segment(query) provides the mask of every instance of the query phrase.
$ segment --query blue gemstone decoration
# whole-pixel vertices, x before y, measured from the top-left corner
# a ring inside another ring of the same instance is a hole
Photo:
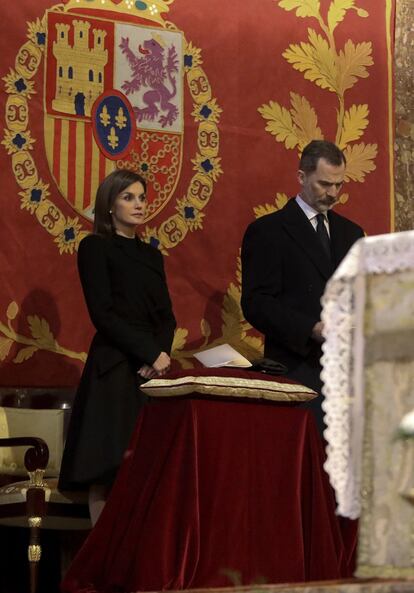
[[[14,136],[12,143],[20,149],[23,147],[26,142],[26,139],[21,136],[20,134],[16,134],[15,138]]]
[[[37,39],[37,43],[40,45],[45,45],[46,36],[45,33],[41,33],[39,31],[36,35]]]
[[[22,77],[15,82],[15,87],[18,92],[22,92],[27,89],[27,87]]]
[[[31,192],[30,197],[30,201],[33,202],[40,202],[42,195],[42,191],[39,189],[33,189]]]
[[[75,232],[73,228],[74,227],[71,227],[64,230],[64,237],[66,242],[73,241],[75,238]]]
[[[144,172],[148,171],[148,167],[149,168],[147,163],[142,163],[141,166],[141,170]]]
[[[195,214],[194,209],[193,207],[185,207],[184,210],[184,215],[186,219],[193,219],[195,218]]]
[[[184,66],[188,67],[192,67],[193,61],[193,56],[188,54],[185,54],[184,57]]]
[[[159,241],[159,240],[154,237],[151,237],[149,242],[152,247],[158,248],[160,242]]]
[[[204,105],[200,111],[200,113],[206,120],[211,115],[212,111],[207,105]]]
[[[146,10],[148,5],[144,2],[140,0],[137,0],[135,3],[136,8],[139,10]]]
[[[204,170],[207,173],[211,171],[214,168],[209,159],[204,160],[206,161],[201,162],[201,166]]]

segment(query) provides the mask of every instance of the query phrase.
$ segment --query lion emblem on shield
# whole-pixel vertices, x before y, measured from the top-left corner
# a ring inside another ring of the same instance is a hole
[[[137,121],[140,122],[144,120],[151,121],[157,120],[160,125],[164,128],[174,123],[178,116],[178,108],[170,101],[176,96],[177,90],[176,75],[178,71],[178,58],[175,46],[171,43],[166,57],[165,54],[165,46],[163,40],[154,36],[138,45],[138,52],[134,53],[130,47],[129,37],[122,37],[119,48],[127,60],[132,73],[131,78],[122,84],[122,88],[126,95],[130,95],[145,87],[149,87],[142,96],[142,100],[145,106],[133,108]]]

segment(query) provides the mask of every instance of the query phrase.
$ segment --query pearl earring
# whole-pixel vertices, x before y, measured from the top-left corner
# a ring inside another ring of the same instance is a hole
[[[112,210],[109,210],[109,214],[112,214]]]

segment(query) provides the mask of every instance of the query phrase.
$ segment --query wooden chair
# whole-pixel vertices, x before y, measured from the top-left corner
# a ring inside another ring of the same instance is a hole
[[[17,437],[13,438],[0,438],[0,447],[25,447],[26,451],[24,463],[30,478],[26,490],[24,502],[15,502],[0,505],[0,518],[10,514],[27,517],[27,523],[30,530],[28,557],[30,568],[30,593],[36,593],[38,578],[38,565],[41,555],[39,532],[45,512],[45,484],[43,478],[49,457],[49,450],[46,442],[39,438],[29,437]]]
[[[0,467],[0,479],[3,484],[0,488],[0,525],[7,526],[28,527],[30,531],[28,554],[30,569],[30,593],[36,593],[38,584],[38,569],[41,553],[40,528],[64,530],[87,530],[91,528],[87,502],[87,492],[72,492],[64,493],[57,490],[57,485],[66,429],[71,407],[71,395],[61,390],[9,390],[5,393],[0,393]]]

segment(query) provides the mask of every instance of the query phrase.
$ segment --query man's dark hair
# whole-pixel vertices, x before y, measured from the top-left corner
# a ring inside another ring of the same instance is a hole
[[[111,213],[110,212],[117,196],[129,186],[137,181],[142,184],[146,193],[146,181],[142,176],[132,171],[127,170],[117,169],[108,175],[102,182],[98,188],[95,202],[94,221],[93,233],[98,235],[109,236],[113,235],[115,231],[112,221]]]
[[[300,158],[299,169],[308,174],[316,170],[319,159],[323,158],[330,164],[336,166],[341,166],[342,164],[346,164],[346,159],[342,150],[332,142],[324,140],[313,140],[305,147]]]

